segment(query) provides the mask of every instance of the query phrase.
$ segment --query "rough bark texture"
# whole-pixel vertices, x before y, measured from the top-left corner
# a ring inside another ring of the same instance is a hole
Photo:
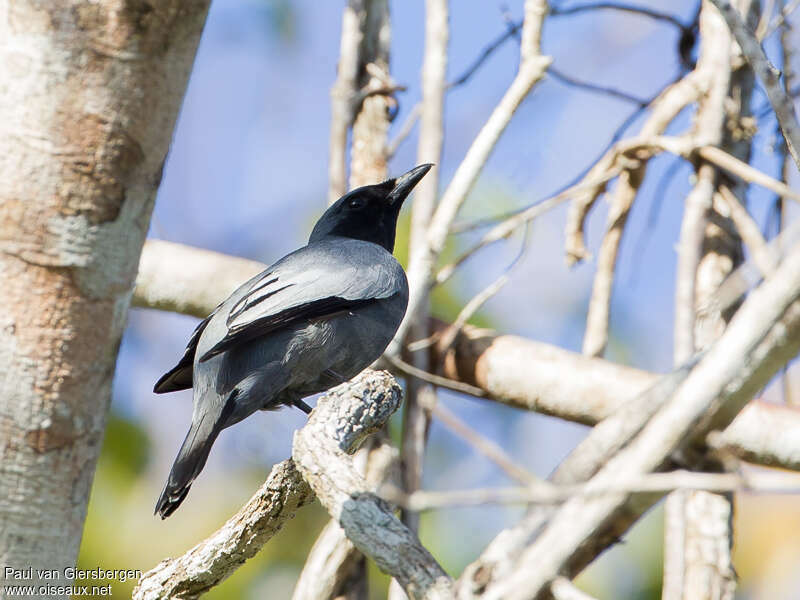
[[[157,3],[116,0],[43,2],[31,0],[0,0],[0,177],[0,304],[0,356],[3,373],[0,395],[0,564],[22,567],[64,568],[76,560],[94,470],[102,440],[114,366],[138,263],[171,134],[207,12],[208,1],[165,0]]]
[[[352,138],[350,187],[353,188],[382,181],[386,175],[386,146],[387,134],[390,123],[388,116],[391,109],[397,101],[387,92],[391,86],[391,78],[389,72],[389,55],[391,36],[388,0],[366,0],[364,6],[366,11],[364,16],[365,22],[361,43],[358,85],[363,102],[352,125]]]
[[[401,523],[394,515],[391,507],[372,492],[371,487],[346,454],[347,447],[354,445],[348,441],[358,435],[361,440],[366,433],[377,431],[399,407],[401,395],[399,386],[385,373],[382,381],[372,374],[371,385],[392,389],[392,393],[376,396],[366,393],[356,401],[336,397],[333,391],[321,399],[310,416],[307,425],[295,434],[293,445],[293,458],[299,470],[330,514],[340,525],[351,542],[364,554],[375,561],[383,571],[395,577],[412,599],[435,599],[452,597],[451,588],[452,581],[420,542],[416,535]]]
[[[292,600],[364,600],[368,597],[366,583],[365,558],[347,537],[337,521],[331,520],[322,530],[308,556],[293,593]],[[398,480],[399,454],[383,430],[369,439],[353,458],[353,463],[372,488],[376,489],[389,481],[396,485]]]

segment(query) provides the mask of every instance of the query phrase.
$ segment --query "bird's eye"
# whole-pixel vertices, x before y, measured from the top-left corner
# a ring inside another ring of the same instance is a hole
[[[348,208],[354,210],[358,210],[364,207],[366,203],[364,199],[359,197],[353,197],[348,202]]]

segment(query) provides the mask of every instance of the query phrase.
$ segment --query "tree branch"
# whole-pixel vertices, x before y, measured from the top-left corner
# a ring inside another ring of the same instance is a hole
[[[447,50],[449,37],[449,21],[448,0],[427,0],[425,18],[425,53],[422,68],[422,94],[420,134],[417,155],[417,164],[440,162],[444,136],[444,102],[446,87]],[[432,385],[415,377],[408,380],[408,391],[406,405],[403,415],[403,435],[401,452],[403,486],[408,492],[418,489],[421,483],[425,447],[430,423],[430,407],[436,404],[436,390]],[[436,209],[439,185],[439,167],[434,167],[420,183],[412,206],[409,248],[409,265],[417,265],[425,253],[426,239],[429,223]],[[427,295],[421,299],[418,318],[410,324],[409,333],[412,338],[422,338],[429,335],[427,314],[429,301]],[[414,353],[410,359],[414,367],[427,371],[431,370],[428,353]],[[418,531],[419,519],[415,512],[403,511],[403,522],[414,531]],[[408,283],[412,288],[417,286],[420,282],[411,278]]]
[[[400,404],[400,389],[388,374],[383,374],[380,386],[391,386],[391,393],[383,393],[378,398],[366,393],[357,403],[338,396],[337,387],[319,401],[306,426],[294,434],[293,457],[299,470],[330,514],[340,525],[348,537],[361,552],[376,562],[379,567],[398,581],[412,599],[426,599],[451,598],[451,580],[414,534],[395,517],[390,507],[373,493],[372,489],[345,453],[348,444],[340,442],[356,437],[360,439],[369,432],[377,431]],[[365,379],[366,384],[375,380]]]
[[[800,170],[800,128],[791,98],[786,94],[780,83],[780,74],[769,61],[759,43],[747,28],[741,17],[740,13],[732,6],[729,0],[710,0],[721,13],[742,50],[745,57],[764,87],[784,136],[789,152]]]
[[[357,597],[363,588],[354,584],[354,578],[362,578],[365,560],[336,521],[331,519],[322,530],[308,555],[292,596],[292,600],[350,600]],[[398,473],[398,452],[383,431],[368,439],[355,455],[353,459],[360,473],[363,473],[369,485],[376,488],[382,485],[399,480]]]

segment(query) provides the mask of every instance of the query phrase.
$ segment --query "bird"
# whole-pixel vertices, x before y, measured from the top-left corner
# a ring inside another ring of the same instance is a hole
[[[163,520],[178,508],[207,461],[210,450],[220,432],[259,410],[271,410],[294,405],[308,414],[312,409],[303,399],[351,379],[379,358],[393,338],[405,314],[408,301],[408,282],[403,268],[393,255],[398,215],[405,199],[433,165],[424,163],[396,178],[354,189],[333,203],[317,221],[306,245],[285,256],[239,287],[196,327],[178,364],[159,379],[153,389],[158,394],[193,388],[192,421],[154,510]]]

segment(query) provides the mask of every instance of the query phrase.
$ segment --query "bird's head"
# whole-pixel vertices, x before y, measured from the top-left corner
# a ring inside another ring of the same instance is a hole
[[[364,186],[351,191],[342,197],[329,207],[317,222],[309,239],[309,244],[329,236],[335,236],[358,239],[375,243],[382,246],[391,253],[394,247],[397,219],[404,200],[433,165],[423,164],[396,178],[389,179],[379,184]]]

